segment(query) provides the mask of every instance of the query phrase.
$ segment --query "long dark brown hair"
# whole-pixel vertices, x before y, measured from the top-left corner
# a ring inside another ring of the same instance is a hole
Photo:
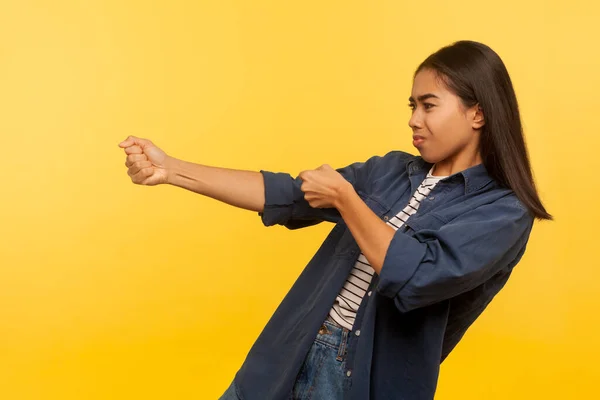
[[[518,104],[510,76],[502,60],[489,46],[473,41],[458,41],[431,54],[417,69],[415,75],[423,69],[434,70],[451,91],[461,99],[463,104],[468,108],[478,104],[483,111],[485,123],[481,130],[480,151],[483,162],[491,177],[503,186],[511,189],[535,218],[543,220],[552,220],[553,218],[545,209],[536,190],[524,137]]]

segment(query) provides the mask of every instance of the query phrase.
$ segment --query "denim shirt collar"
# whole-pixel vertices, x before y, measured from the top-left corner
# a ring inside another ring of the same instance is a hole
[[[489,184],[494,179],[489,175],[484,163],[479,164],[474,166],[453,175],[444,180],[449,181],[459,180],[465,185],[465,195],[479,190]],[[419,156],[407,163],[407,171],[410,177],[416,177],[419,182],[423,180],[434,164],[426,162],[423,158]]]

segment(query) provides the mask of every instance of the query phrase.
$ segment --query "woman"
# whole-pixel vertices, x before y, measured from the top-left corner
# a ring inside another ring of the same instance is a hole
[[[536,192],[523,135],[516,97],[508,72],[498,54],[479,42],[459,41],[432,54],[416,69],[409,104],[413,112],[409,122],[419,157],[395,150],[336,170],[327,165],[301,173],[295,179],[284,173],[242,171],[204,166],[171,158],[149,141],[130,137],[120,144],[127,154],[128,173],[134,183],[148,185],[169,183],[236,206],[258,212],[265,226],[280,224],[292,230],[328,221],[336,225],[285,297],[254,344],[222,399],[432,399],[435,392],[440,364],[505,283],[524,253],[534,219],[550,219]]]

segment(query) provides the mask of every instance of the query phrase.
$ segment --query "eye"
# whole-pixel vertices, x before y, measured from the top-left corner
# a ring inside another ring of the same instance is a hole
[[[426,110],[430,109],[435,106],[434,105],[434,104],[429,103],[425,103],[423,104]]]
[[[416,107],[414,103],[409,103],[408,106],[410,109],[414,111]]]

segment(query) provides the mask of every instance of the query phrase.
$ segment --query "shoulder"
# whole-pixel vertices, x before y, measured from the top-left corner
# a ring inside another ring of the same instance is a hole
[[[377,155],[370,157],[367,162],[371,164],[373,168],[379,168],[383,167],[387,170],[394,169],[404,169],[409,162],[420,159],[421,157],[402,151],[396,150],[392,150],[382,155]]]
[[[533,216],[528,209],[512,190],[500,186],[495,184],[486,191],[482,191],[479,196],[479,203],[473,208],[481,214],[489,216],[489,218],[515,222],[527,225],[532,225],[534,220]]]
[[[406,162],[404,163],[414,160],[420,159],[422,157],[415,155],[403,151],[397,150],[392,150],[388,152],[381,158],[383,158],[387,160]]]

